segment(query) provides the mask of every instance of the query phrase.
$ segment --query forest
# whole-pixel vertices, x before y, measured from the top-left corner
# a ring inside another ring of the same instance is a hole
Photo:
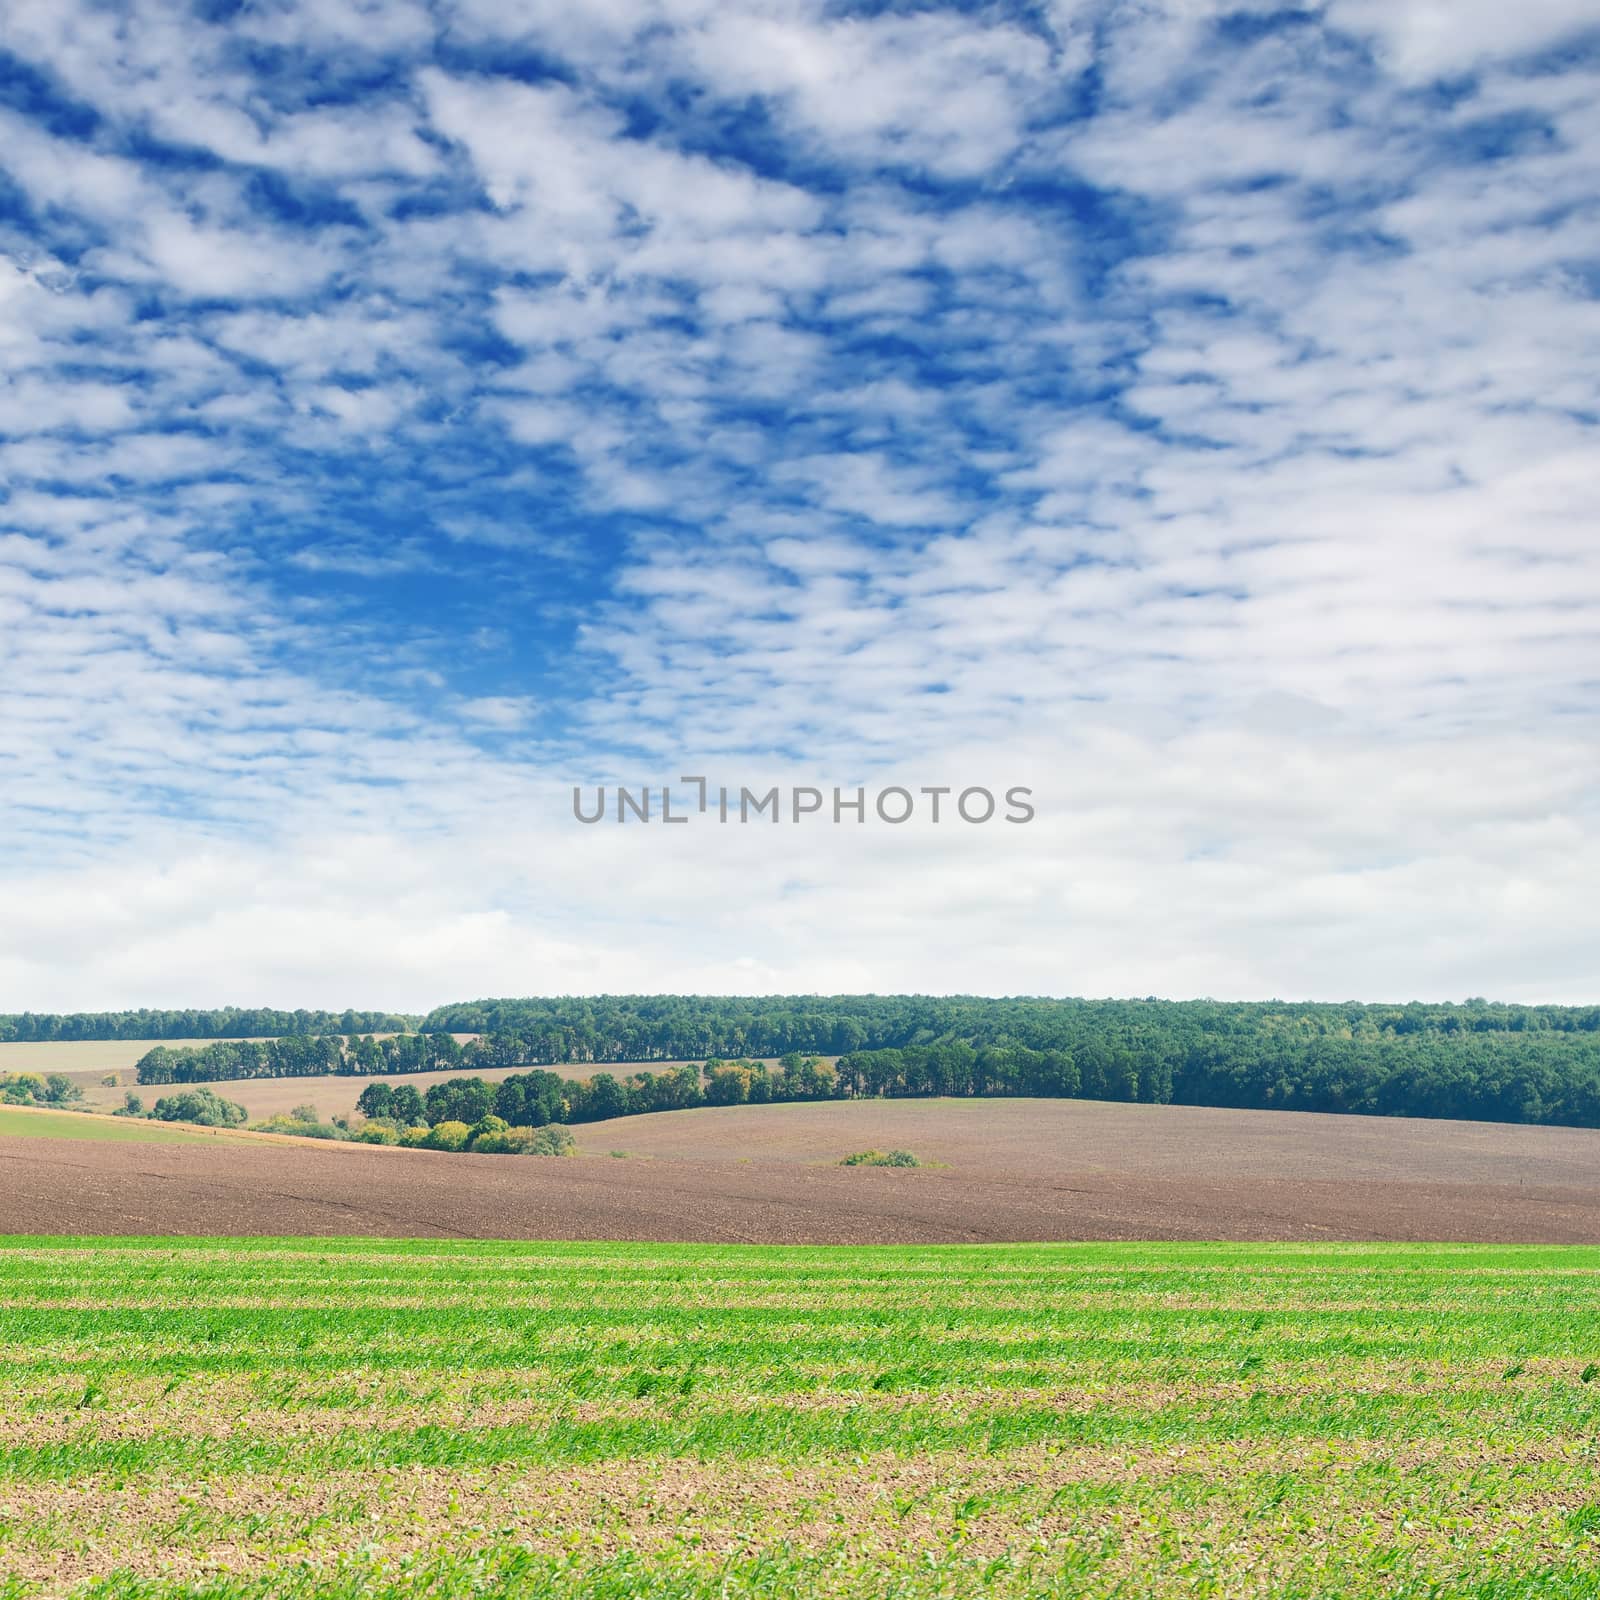
[[[347,1010],[343,1012],[226,1007],[221,1009],[139,1010],[96,1013],[30,1013],[0,1014],[0,1043],[23,1042],[257,1038],[296,1034],[392,1032],[416,1028],[420,1018],[384,1012]]]
[[[138,1065],[141,1084],[343,1073],[377,1075],[457,1068],[507,1068],[579,1063],[706,1061],[695,1091],[709,1103],[732,1104],[783,1098],[1024,1095],[1600,1126],[1600,1007],[1519,1007],[1482,1001],[1397,1005],[1135,1000],[1060,1000],[898,996],[732,998],[663,996],[477,1002],[433,1011],[418,1031],[381,1039],[357,1032],[291,1036],[262,1043],[228,1040],[183,1050],[158,1045]],[[690,1074],[647,1074],[637,1094],[611,1074],[596,1074],[600,1103],[616,1109],[590,1111],[581,1087],[570,1091],[568,1121],[686,1103]],[[805,1059],[809,1076],[759,1066],[761,1058]],[[461,1045],[445,1028],[480,1035]]]
[[[1474,999],[1461,1003],[1386,1004],[1140,1000],[903,996],[833,996],[708,997],[667,995],[493,1000],[442,1006],[427,1015],[420,1030],[515,1036],[534,1058],[547,1062],[640,1062],[695,1059],[776,1057],[794,1051],[831,1055],[960,1039],[975,1045],[1016,1044],[1035,1049],[1069,1047],[1084,1037],[1321,1037],[1363,1039],[1428,1034],[1600,1033],[1600,1007],[1514,1006]]]

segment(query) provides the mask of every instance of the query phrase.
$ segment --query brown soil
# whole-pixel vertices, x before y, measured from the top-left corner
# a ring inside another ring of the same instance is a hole
[[[1600,1131],[1049,1101],[914,1101],[711,1110],[622,1119],[580,1130],[585,1151],[627,1150],[634,1159],[475,1156],[293,1141],[233,1140],[210,1146],[138,1146],[10,1137],[0,1142],[0,1233],[353,1235],[847,1243],[1084,1239],[1381,1239],[1600,1243]],[[910,1171],[835,1166],[844,1153],[899,1145],[946,1166]]]

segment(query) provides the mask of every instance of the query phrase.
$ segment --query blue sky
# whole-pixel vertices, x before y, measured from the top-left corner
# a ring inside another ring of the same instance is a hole
[[[680,988],[1591,999],[1600,943],[1594,746],[1600,577],[1594,519],[1600,362],[1600,30],[1579,0],[1340,0],[1304,7],[1155,0],[984,7],[740,3],[22,4],[9,7],[0,63],[0,838],[0,1007],[238,1002],[418,1005],[478,993]],[[1033,784],[1041,815],[1028,829],[648,833],[574,828],[569,785],[704,771],[732,782]]]

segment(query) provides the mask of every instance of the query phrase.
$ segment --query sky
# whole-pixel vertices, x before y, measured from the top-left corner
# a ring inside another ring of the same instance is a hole
[[[1329,0],[1323,5],[1102,0],[969,7],[755,0],[136,1],[9,0],[0,39],[0,1010],[249,1004],[407,1008],[492,994],[809,991],[1595,1001],[1600,986],[1600,28],[1589,0]],[[675,784],[685,774],[732,786],[1031,788],[1031,823],[881,822],[578,824],[572,788]]]

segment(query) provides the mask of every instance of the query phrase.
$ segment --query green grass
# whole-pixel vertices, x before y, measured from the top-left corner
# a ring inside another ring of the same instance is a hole
[[[115,1119],[66,1111],[0,1106],[0,1136],[10,1135],[39,1138],[63,1138],[123,1142],[181,1142],[209,1136],[184,1129],[130,1118]]]
[[[1600,1595],[1600,1249],[1365,1246],[1110,1245],[837,1249],[331,1240],[0,1240],[0,1595],[164,1597],[599,1596],[739,1600],[747,1596],[1275,1596],[1331,1600]]]

